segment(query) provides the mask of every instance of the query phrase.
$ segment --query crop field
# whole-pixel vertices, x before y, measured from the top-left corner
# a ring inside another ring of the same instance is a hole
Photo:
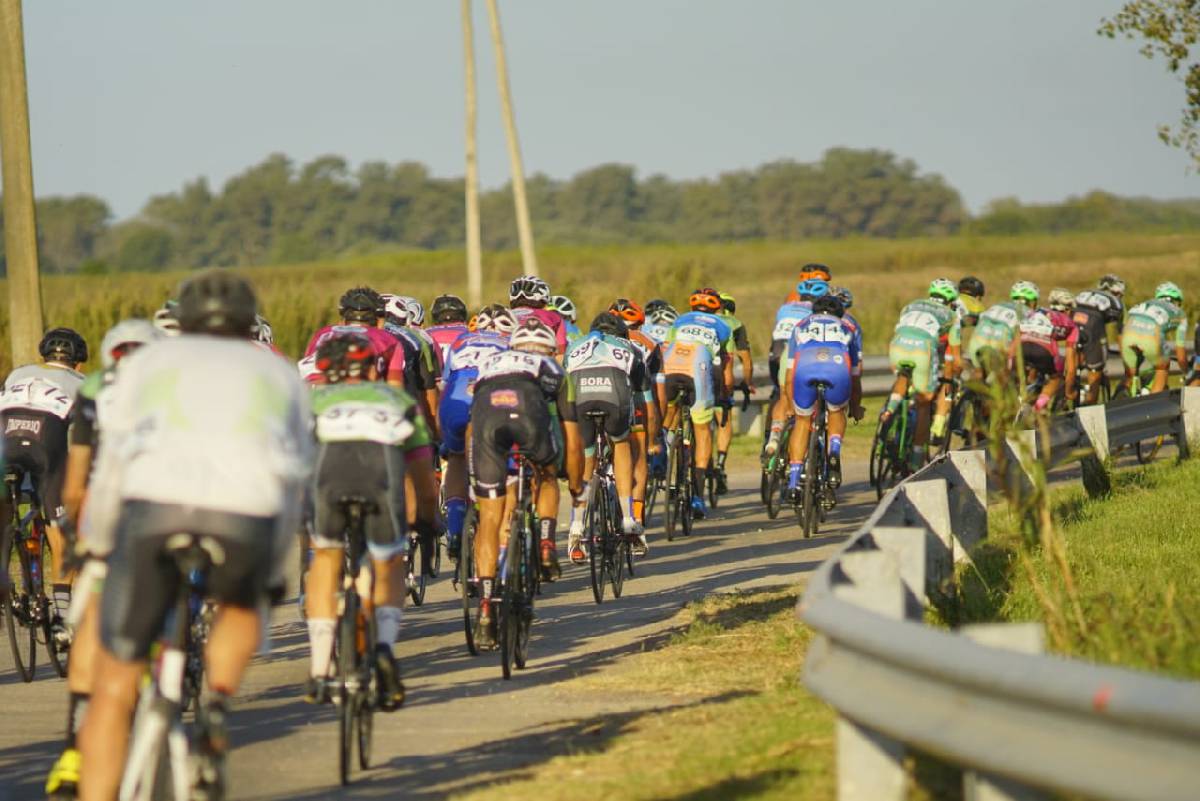
[[[1200,294],[1200,234],[1075,234],[1058,236],[954,237],[901,240],[853,239],[802,242],[549,248],[539,249],[539,263],[554,292],[573,296],[583,325],[615,296],[631,296],[642,301],[660,296],[682,306],[691,288],[710,284],[734,294],[756,350],[769,333],[772,315],[792,285],[800,265],[814,260],[831,266],[835,281],[856,293],[854,312],[863,323],[868,351],[883,352],[900,306],[921,294],[930,278],[975,273],[988,285],[987,301],[999,300],[1012,280],[1027,277],[1046,289],[1060,285],[1076,290],[1092,284],[1103,272],[1118,272],[1129,284],[1131,299],[1143,298],[1160,280],[1171,279],[1181,284],[1191,305]],[[350,286],[366,283],[382,291],[414,295],[428,303],[437,293],[465,291],[464,255],[455,251],[406,251],[300,264],[264,266],[244,270],[260,291],[263,308],[284,351],[296,355],[312,331],[335,317],[337,297]],[[127,316],[148,315],[170,295],[186,272],[51,276],[42,279],[47,326],[65,325],[77,328],[95,345],[108,326]],[[485,253],[484,300],[505,300],[507,282],[522,270],[517,252]],[[9,370],[7,296],[0,303],[0,369]]]

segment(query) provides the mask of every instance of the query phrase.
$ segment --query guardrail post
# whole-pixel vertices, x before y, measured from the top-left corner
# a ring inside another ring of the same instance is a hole
[[[906,794],[905,748],[903,744],[840,716],[836,726],[838,801],[904,801]],[[882,551],[872,550],[845,553],[838,562],[846,582],[834,584],[833,593],[846,601],[893,619],[903,618],[905,610],[905,592],[896,558]]]
[[[1032,654],[1043,653],[1045,638],[1044,627],[1039,623],[1000,623],[963,626],[958,632],[969,639],[987,646]],[[1006,778],[982,772],[968,770],[963,773],[964,801],[1041,801],[1047,797],[1041,791],[1022,785]]]
[[[1200,387],[1184,387],[1181,392],[1181,422],[1184,438],[1190,448],[1200,448]]]
[[[986,450],[979,449],[952,451],[948,454],[948,463],[952,467],[953,477],[949,489],[949,505],[954,538],[960,547],[953,548],[954,562],[963,561],[980,541],[986,538],[988,527],[987,502],[987,471]]]
[[[905,590],[905,617],[914,620],[922,620],[927,598],[927,531],[921,527],[875,526],[870,533],[870,538],[880,550],[893,556],[896,561],[897,570]]]
[[[1018,496],[1025,497],[1033,490],[1033,484],[1028,460],[1037,458],[1037,443],[1036,432],[1032,430],[1020,431],[1016,437],[1006,437],[1004,448],[1004,473],[999,473],[999,466],[989,460],[989,477],[993,483],[990,489],[1002,491],[1008,497]],[[1001,482],[998,487],[994,482]],[[1027,451],[1028,457],[1022,454]]]
[[[1083,456],[1081,460],[1082,479],[1085,489],[1090,497],[1104,497],[1111,493],[1111,483],[1106,464],[1110,456],[1106,413],[1103,405],[1077,407],[1074,414],[1079,425],[1091,448],[1091,453]]]
[[[954,539],[947,481],[942,478],[917,481],[907,481],[902,486],[902,496],[906,502],[905,523],[910,525],[916,523],[924,524],[928,531],[926,557],[926,580],[929,587],[940,588],[952,578],[953,570]]]

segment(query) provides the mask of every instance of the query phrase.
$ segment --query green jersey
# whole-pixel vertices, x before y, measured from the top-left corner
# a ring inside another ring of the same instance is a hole
[[[961,320],[955,309],[930,299],[920,299],[904,306],[894,333],[931,339],[936,343],[944,336],[949,346],[957,346],[961,344]]]
[[[1186,348],[1188,331],[1186,313],[1178,306],[1166,299],[1156,298],[1136,305],[1129,310],[1126,323],[1126,330],[1131,333],[1144,335],[1156,333],[1163,345]]]
[[[721,312],[718,316],[725,322],[732,332],[731,339],[734,351],[749,351],[750,347],[748,337],[748,331],[745,325],[736,317],[732,314],[727,312]]]
[[[379,382],[361,382],[348,384],[321,385],[314,388],[312,394],[312,405],[318,442],[338,442],[367,441],[396,446],[406,451],[429,445],[432,441],[428,428],[412,397],[402,389]]]

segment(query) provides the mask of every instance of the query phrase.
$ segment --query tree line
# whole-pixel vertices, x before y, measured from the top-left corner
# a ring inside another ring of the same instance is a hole
[[[813,164],[784,160],[697,180],[674,180],[658,174],[641,179],[630,165],[603,164],[561,181],[538,173],[527,180],[527,195],[539,244],[618,244],[765,240],[794,241],[814,238],[943,236],[959,233],[1006,234],[1157,227],[1200,229],[1200,202],[1166,202],[1121,198],[1098,192],[1052,205],[1023,205],[1013,199],[994,202],[976,219],[968,216],[958,192],[937,175],[920,173],[916,164],[886,151],[834,148]],[[300,166],[276,153],[212,190],[204,177],[185,184],[179,191],[152,197],[134,219],[116,222],[105,201],[90,195],[44,198],[37,203],[39,246],[43,269],[49,273],[98,272],[299,262],[385,250],[462,248],[465,216],[462,178],[435,178],[422,163],[367,162],[353,170],[344,158],[326,155]],[[518,244],[510,190],[508,186],[481,194],[482,241],[487,249],[514,249]]]

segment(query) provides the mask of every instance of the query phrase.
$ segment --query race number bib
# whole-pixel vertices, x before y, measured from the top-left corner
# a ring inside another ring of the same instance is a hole
[[[0,411],[12,409],[21,409],[49,413],[62,419],[68,418],[73,401],[72,397],[63,392],[58,386],[37,378],[13,384],[0,391]]]
[[[793,331],[798,322],[798,319],[790,318],[786,318],[776,322],[773,332],[773,340],[786,340],[790,338]]]
[[[1017,326],[1019,321],[1016,311],[1008,307],[1003,306],[999,306],[988,310],[984,314],[981,319],[993,321],[1010,329]]]
[[[815,320],[810,320],[802,325],[798,325],[793,334],[796,345],[801,345],[814,342],[825,343],[848,344],[851,338],[840,323]]]
[[[374,404],[347,402],[336,405],[316,417],[316,434],[320,442],[368,441],[388,445],[401,445],[415,431],[413,426],[399,411]]]
[[[933,337],[938,337],[940,333],[941,327],[938,320],[933,314],[923,311],[910,311],[902,315],[898,323],[897,327],[903,327],[914,328],[924,332]]]
[[[690,341],[702,343],[709,346],[715,350],[719,347],[719,339],[715,331],[705,326],[689,324],[681,327],[676,333],[677,340],[681,339],[685,341]]]

